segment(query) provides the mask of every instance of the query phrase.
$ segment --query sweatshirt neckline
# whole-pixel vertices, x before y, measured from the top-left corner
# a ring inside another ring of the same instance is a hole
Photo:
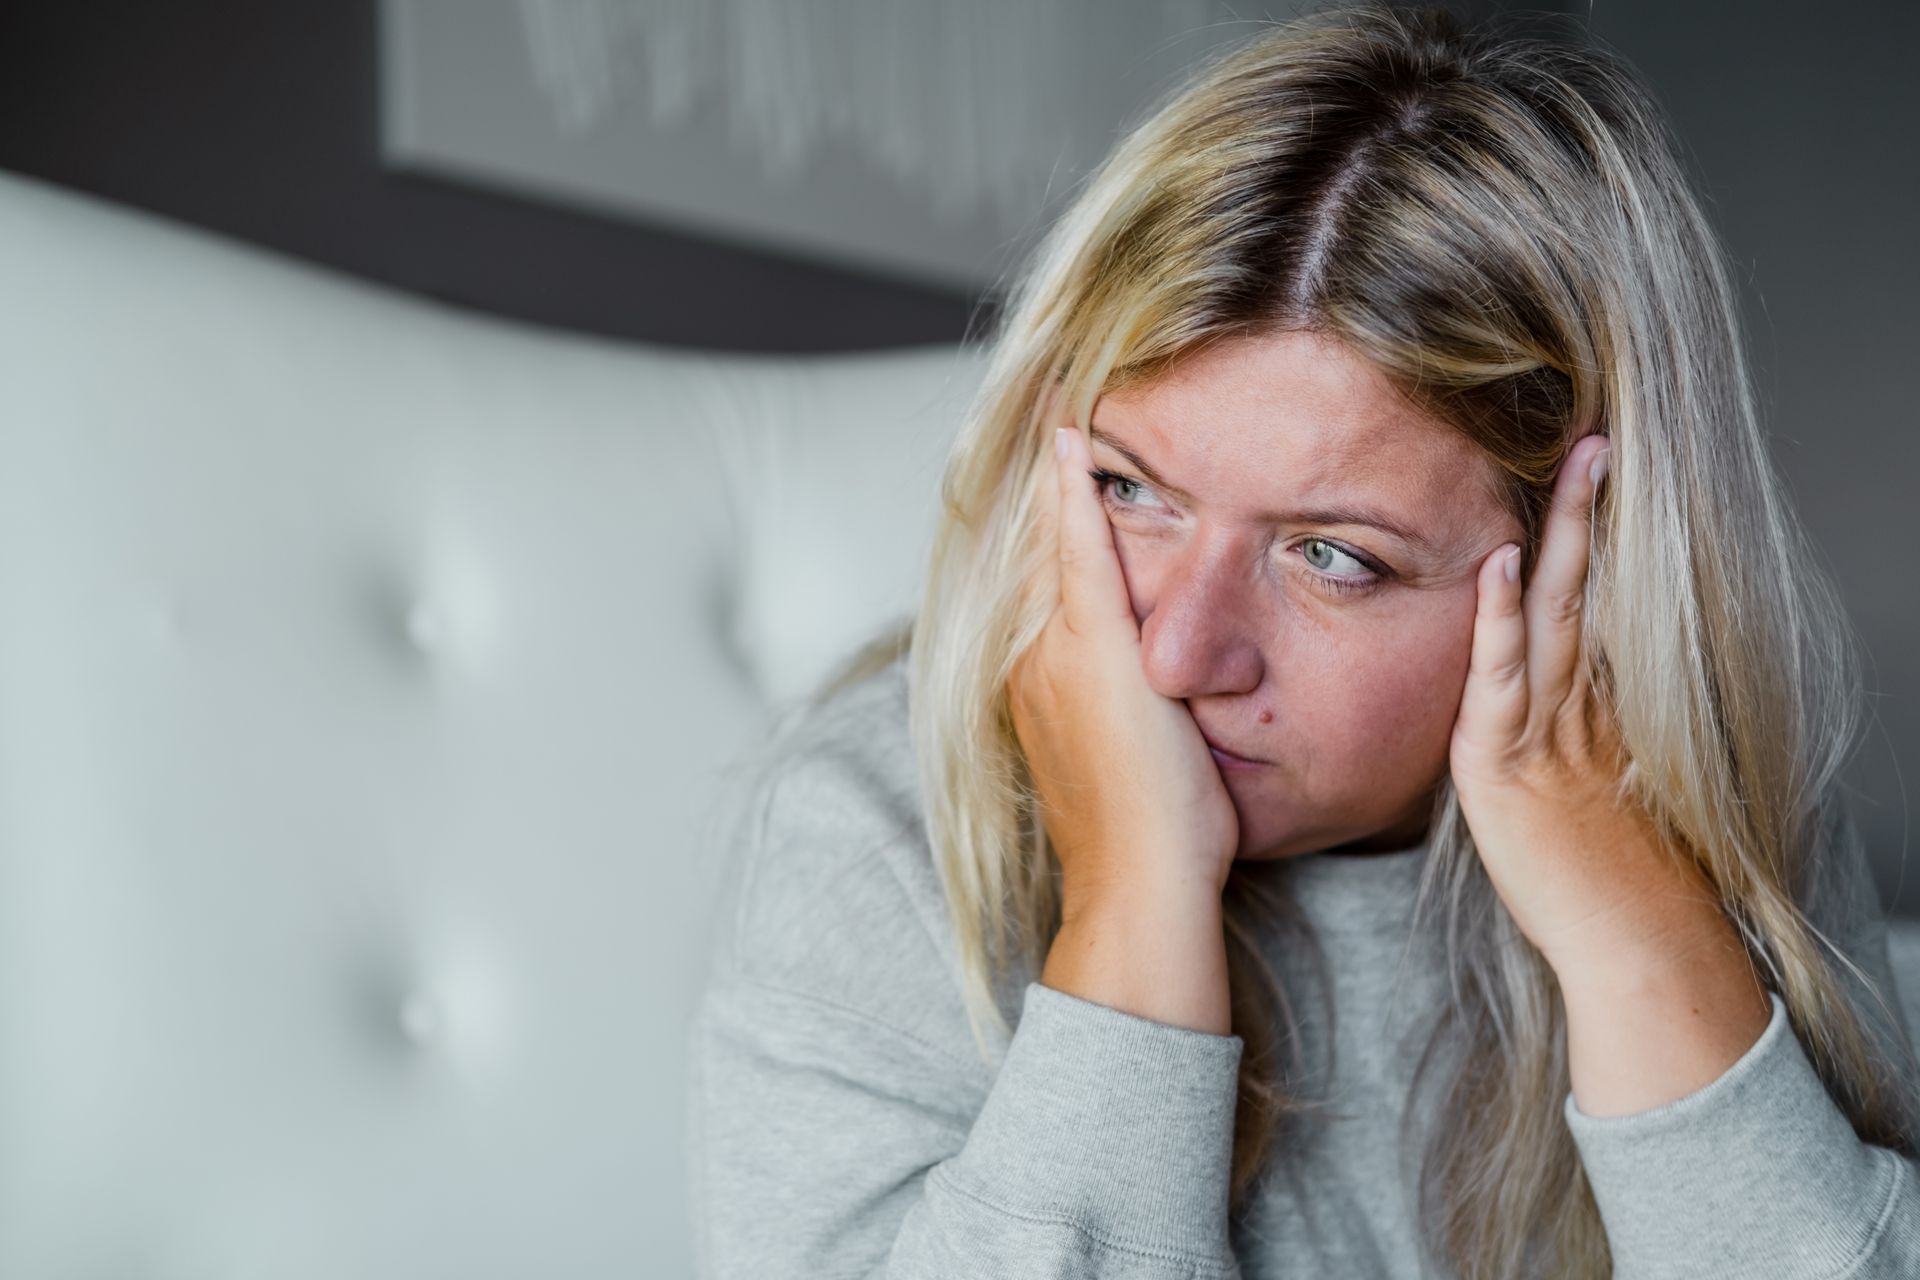
[[[1362,853],[1341,853],[1318,851],[1279,860],[1286,868],[1300,874],[1339,877],[1389,876],[1422,864],[1423,856],[1429,849],[1426,841],[1402,849]]]
[[[1429,846],[1424,842],[1404,849],[1362,854],[1309,853],[1278,860],[1271,867],[1288,894],[1312,917],[1335,928],[1350,920],[1371,928],[1386,920],[1410,918]]]

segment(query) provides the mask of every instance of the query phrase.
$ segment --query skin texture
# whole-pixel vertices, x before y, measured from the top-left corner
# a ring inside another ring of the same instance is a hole
[[[1570,1078],[1576,1106],[1594,1118],[1635,1114],[1683,1097],[1716,1080],[1758,1041],[1772,1014],[1766,991],[1712,886],[1688,851],[1668,844],[1644,808],[1617,795],[1627,756],[1606,700],[1595,696],[1581,659],[1581,627],[1593,514],[1609,451],[1604,437],[1577,440],[1557,475],[1536,571],[1523,585],[1503,549],[1481,564],[1471,662],[1450,749],[1450,769],[1480,860],[1513,920],[1553,968],[1566,1005]]]
[[[1152,386],[1100,398],[1093,410],[1093,465],[1127,476],[1101,493],[1140,638],[1142,671],[1152,690],[1185,703],[1207,738],[1267,766],[1222,772],[1241,824],[1236,858],[1267,859],[1325,850],[1357,853],[1410,846],[1422,837],[1434,787],[1447,769],[1449,738],[1468,670],[1479,564],[1521,528],[1493,497],[1491,465],[1465,437],[1413,412],[1374,368],[1324,337],[1298,333],[1214,344]],[[1368,525],[1270,517],[1340,505],[1375,508],[1433,544],[1422,548]],[[1152,485],[1107,436],[1146,462],[1170,487]],[[1376,576],[1353,552],[1391,570]],[[1372,585],[1343,594],[1336,581]]]
[[[1063,921],[1041,976],[1048,986],[1146,1018],[1221,1034],[1231,1024],[1220,895],[1234,859],[1404,847],[1420,838],[1466,676],[1480,563],[1516,526],[1492,498],[1485,460],[1460,436],[1414,415],[1370,367],[1318,337],[1287,335],[1210,346],[1161,381],[1094,405],[1095,449],[1054,403],[1049,414],[1065,430],[1040,515],[1057,547],[1058,605],[1038,638],[1014,663],[1009,704],[1063,876]],[[1341,504],[1379,509],[1428,545],[1298,512]],[[1218,764],[1202,737],[1269,763],[1244,770]],[[1095,485],[1094,466],[1122,472],[1127,483]],[[1381,565],[1379,581],[1354,553]]]
[[[1053,406],[1059,444],[1042,514],[1057,548],[1058,606],[1009,679],[1010,706],[1063,874],[1063,920],[1041,976],[1046,985],[1140,1016],[1223,1035],[1231,1028],[1220,897],[1234,860],[1402,848],[1421,838],[1433,784],[1450,771],[1479,856],[1511,917],[1556,972],[1567,1007],[1570,1069],[1576,1104],[1590,1116],[1629,1114],[1684,1096],[1717,1078],[1758,1040],[1771,1008],[1733,928],[1694,861],[1664,844],[1648,814],[1615,798],[1625,758],[1616,728],[1579,662],[1591,523],[1608,442],[1598,434],[1575,442],[1560,470],[1533,580],[1518,581],[1518,523],[1494,500],[1486,461],[1465,439],[1413,413],[1368,365],[1316,335],[1286,334],[1214,344],[1153,385],[1099,399],[1089,440]],[[1369,507],[1411,537],[1303,511]],[[1261,763],[1235,766],[1211,752],[1208,741]]]

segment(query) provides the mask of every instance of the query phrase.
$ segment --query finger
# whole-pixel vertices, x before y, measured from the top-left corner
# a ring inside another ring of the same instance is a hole
[[[1495,754],[1519,740],[1525,728],[1528,710],[1526,622],[1521,611],[1521,586],[1517,579],[1518,546],[1507,542],[1484,559],[1476,577],[1477,603],[1468,672],[1454,734],[1472,750]],[[1515,564],[1516,579],[1506,577],[1510,560]]]
[[[1595,433],[1574,443],[1560,469],[1546,519],[1540,554],[1525,590],[1523,609],[1529,641],[1527,660],[1530,704],[1543,715],[1564,705],[1573,694],[1582,636],[1582,619],[1591,545],[1593,501],[1597,488],[1589,473],[1596,459],[1608,452],[1607,437]]]
[[[1130,599],[1113,543],[1111,528],[1089,473],[1091,461],[1086,439],[1077,427],[1056,428],[1056,464],[1059,483],[1058,534],[1062,605],[1067,625],[1077,635],[1092,636],[1110,628],[1135,626]]]
[[[1052,457],[1055,465],[1052,469],[1037,465],[1034,472],[1035,497],[1038,504],[1039,530],[1049,553],[1057,559],[1058,539],[1057,519],[1059,503],[1058,457],[1051,452],[1055,447],[1051,429],[1071,424],[1072,420],[1062,409],[1058,386],[1051,386],[1044,393],[1037,419],[1046,435],[1044,448],[1051,451],[1040,460]]]
[[[1035,603],[1042,604],[1048,616],[1058,614],[1063,596],[1059,552],[1060,538],[1059,519],[1061,483],[1059,473],[1060,461],[1055,451],[1054,428],[1073,421],[1061,411],[1058,385],[1052,385],[1042,393],[1042,402],[1034,418],[1039,428],[1035,435],[1040,445],[1031,474],[1033,525],[1030,535],[1032,548],[1044,557],[1026,588]]]

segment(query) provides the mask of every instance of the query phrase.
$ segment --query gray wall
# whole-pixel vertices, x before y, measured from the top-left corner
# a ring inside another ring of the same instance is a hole
[[[957,339],[977,312],[973,297],[706,242],[700,238],[384,169],[378,162],[378,71],[375,0],[61,0],[0,4],[0,166],[163,214],[454,304],[583,332],[671,345],[765,351],[851,350]]]
[[[1775,2],[1676,4],[1669,0],[1600,0],[1591,6],[1591,32],[1637,65],[1655,87],[1701,171],[1712,212],[1744,273],[1746,311],[1776,460],[1839,585],[1863,641],[1872,724],[1851,769],[1855,814],[1874,853],[1883,899],[1902,914],[1920,915],[1920,875],[1907,871],[1912,792],[1920,781],[1903,777],[1920,759],[1920,506],[1920,438],[1911,383],[1920,337],[1914,302],[1920,290],[1915,208],[1920,204],[1920,81],[1912,67],[1920,39],[1920,6],[1890,1],[1821,8]]]

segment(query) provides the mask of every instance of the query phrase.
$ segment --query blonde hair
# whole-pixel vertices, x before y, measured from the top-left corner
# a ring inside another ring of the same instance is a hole
[[[1010,293],[982,386],[950,455],[924,595],[915,618],[846,667],[830,691],[905,653],[927,829],[946,886],[975,1036],[1005,1025],[991,979],[1015,954],[1036,973],[1059,922],[1058,876],[1006,704],[1009,668],[1047,621],[1047,546],[1036,540],[1039,485],[1052,480],[1043,394],[1058,383],[1083,426],[1094,397],[1154,378],[1210,341],[1305,329],[1337,339],[1378,367],[1414,406],[1456,429],[1493,460],[1531,566],[1555,470],[1576,438],[1599,429],[1612,439],[1611,475],[1597,511],[1583,628],[1596,694],[1610,699],[1631,761],[1624,790],[1696,856],[1831,1094],[1864,1141],[1914,1153],[1914,1103],[1846,995],[1837,965],[1859,972],[1810,920],[1811,873],[1854,835],[1834,784],[1857,731],[1861,697],[1850,629],[1768,462],[1728,266],[1650,93],[1620,59],[1591,43],[1462,24],[1447,12],[1364,4],[1271,24],[1201,66],[1094,171]],[[1459,1053],[1419,1175],[1423,1241],[1465,1277],[1609,1276],[1608,1242],[1560,1107],[1569,1087],[1562,1008],[1551,970],[1514,926],[1475,855],[1449,779],[1437,789],[1416,919],[1445,933],[1451,998],[1418,1069],[1424,1080],[1444,1039]],[[1253,864],[1239,863],[1225,892],[1234,1032],[1244,1037],[1231,1184],[1236,1213],[1256,1186],[1288,1116],[1303,1109],[1275,1049],[1296,1042],[1287,995],[1253,943],[1260,924],[1291,918]]]

